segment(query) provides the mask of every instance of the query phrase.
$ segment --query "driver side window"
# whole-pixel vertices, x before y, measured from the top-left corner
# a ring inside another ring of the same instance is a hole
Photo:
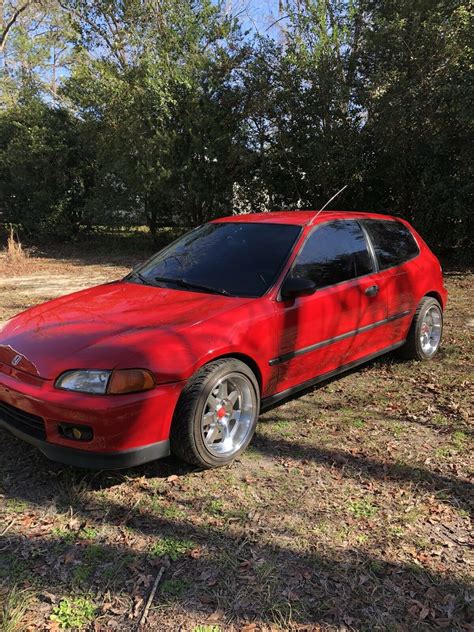
[[[308,278],[315,282],[318,289],[322,288],[374,272],[372,257],[369,252],[364,234],[358,223],[354,221],[336,221],[318,227],[313,231],[300,251],[291,274],[291,277]]]

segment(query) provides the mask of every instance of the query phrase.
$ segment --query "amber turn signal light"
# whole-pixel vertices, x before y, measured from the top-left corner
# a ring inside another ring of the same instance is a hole
[[[120,394],[141,392],[153,389],[155,386],[155,381],[153,376],[149,371],[141,369],[126,369],[122,370],[115,370],[112,374],[110,378],[107,390],[107,394]]]

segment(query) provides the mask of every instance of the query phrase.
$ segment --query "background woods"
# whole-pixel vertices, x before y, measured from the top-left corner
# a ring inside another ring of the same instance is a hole
[[[222,213],[289,208],[316,208],[345,183],[350,185],[337,204],[339,208],[394,212],[411,220],[441,254],[466,253],[472,243],[470,153],[472,139],[472,17],[467,0],[296,0],[275,2],[273,15],[252,21],[251,3],[174,0],[4,0],[0,5],[0,223],[13,223],[27,240],[42,234],[70,237],[93,228],[146,224],[154,237],[162,226],[192,226]]]

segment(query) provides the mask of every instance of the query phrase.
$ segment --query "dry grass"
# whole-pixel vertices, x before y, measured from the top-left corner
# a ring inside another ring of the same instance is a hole
[[[15,264],[22,263],[28,256],[21,243],[18,236],[14,229],[11,225],[10,228],[7,240],[6,253],[6,259],[8,263]]]
[[[171,458],[124,472],[85,472],[50,463],[35,450],[2,431],[0,447],[0,532],[9,527],[0,540],[0,602],[28,588],[34,597],[21,619],[29,630],[57,629],[58,621],[80,621],[85,630],[135,630],[155,577],[162,565],[166,568],[149,614],[146,629],[199,632],[294,630],[341,632],[394,632],[440,630],[468,632],[473,620],[471,525],[473,464],[472,275],[463,272],[446,275],[450,296],[442,351],[434,362],[422,364],[386,357],[264,414],[249,451],[231,467],[202,473]],[[7,315],[43,298],[34,294],[34,276],[85,284],[94,276],[117,277],[125,271],[123,267],[104,268],[92,261],[69,263],[31,258],[26,282],[24,268],[0,267],[0,283],[10,282],[0,294],[0,308]],[[62,292],[63,282],[48,291]]]

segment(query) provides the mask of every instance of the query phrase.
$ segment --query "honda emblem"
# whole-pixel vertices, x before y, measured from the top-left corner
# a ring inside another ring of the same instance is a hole
[[[16,366],[15,367],[19,365],[22,359],[22,356],[19,354],[16,354],[12,360],[12,366]]]

